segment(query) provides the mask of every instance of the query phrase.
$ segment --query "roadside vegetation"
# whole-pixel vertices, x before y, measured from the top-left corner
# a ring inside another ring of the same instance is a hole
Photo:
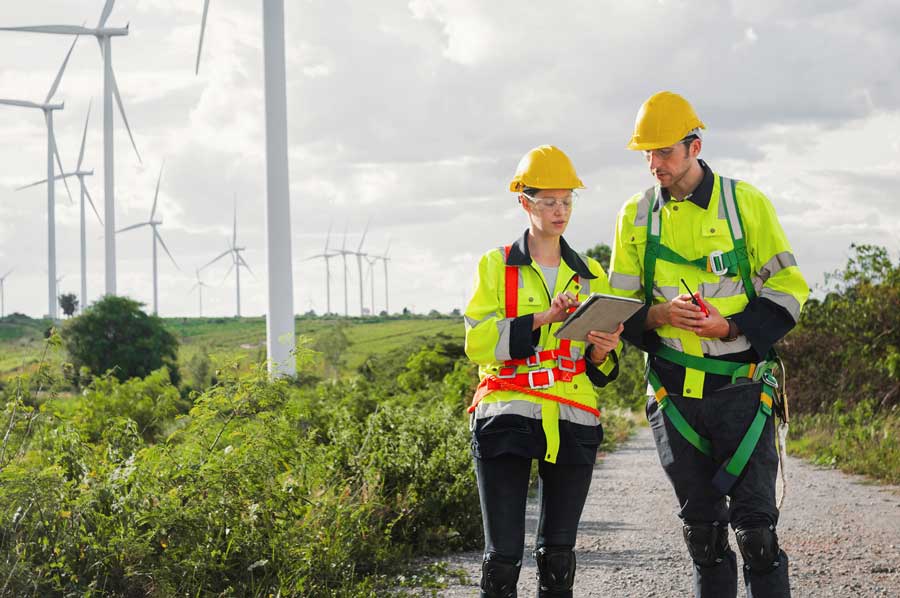
[[[865,474],[890,483],[900,483],[900,263],[894,264],[884,248],[866,245],[853,246],[846,267],[828,277],[824,298],[810,300],[802,313],[800,325],[786,339],[781,350],[789,377],[789,399],[793,417],[789,449],[820,464],[841,468],[846,471]]]
[[[473,548],[481,544],[481,524],[470,454],[466,408],[477,380],[475,370],[463,354],[463,327],[460,317],[343,319],[299,317],[298,377],[291,381],[269,381],[262,366],[264,326],[261,320],[168,320],[164,327],[181,342],[176,364],[168,340],[161,343],[168,360],[144,378],[121,375],[123,368],[75,367],[63,346],[81,346],[66,335],[85,328],[76,318],[45,338],[41,323],[14,316],[7,321],[40,349],[28,366],[3,380],[2,443],[0,447],[0,596],[380,596],[405,583],[413,557]],[[605,451],[631,430],[630,401],[607,388]],[[136,306],[119,301],[110,307],[128,310]]]

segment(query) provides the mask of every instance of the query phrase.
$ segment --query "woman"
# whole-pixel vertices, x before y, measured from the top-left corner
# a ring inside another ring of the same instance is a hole
[[[478,364],[481,381],[469,410],[472,415],[472,445],[485,534],[485,545],[481,584],[481,597],[514,598],[524,546],[525,507],[532,459],[539,459],[540,509],[534,557],[538,565],[539,597],[572,597],[575,567],[574,547],[577,527],[588,490],[598,447],[603,436],[594,386],[604,386],[618,374],[619,327],[614,333],[592,331],[585,342],[559,340],[553,335],[570,311],[592,292],[609,292],[607,277],[599,263],[572,250],[562,237],[571,216],[576,190],[584,187],[568,157],[559,148],[544,145],[531,150],[521,160],[510,186],[529,221],[529,229],[511,245],[490,250],[480,260],[474,294],[466,310],[466,354]]]

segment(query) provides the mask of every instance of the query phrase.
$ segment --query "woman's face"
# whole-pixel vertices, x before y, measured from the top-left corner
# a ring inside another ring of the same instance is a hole
[[[538,191],[531,199],[523,194],[522,205],[528,214],[532,228],[537,232],[550,236],[559,236],[564,233],[571,215],[574,199],[573,191],[569,189],[546,189]]]

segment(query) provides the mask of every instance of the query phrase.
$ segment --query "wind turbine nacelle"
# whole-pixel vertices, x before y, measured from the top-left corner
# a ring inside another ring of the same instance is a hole
[[[94,35],[99,36],[127,36],[129,32],[130,23],[123,28],[104,28],[96,29]]]

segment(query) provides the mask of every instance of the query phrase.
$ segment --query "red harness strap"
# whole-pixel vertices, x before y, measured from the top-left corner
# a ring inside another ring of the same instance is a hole
[[[600,411],[591,407],[566,398],[532,389],[526,386],[525,387],[510,383],[506,380],[500,379],[495,376],[486,376],[477,387],[472,404],[467,411],[472,414],[483,397],[492,392],[500,390],[505,390],[518,392],[557,402],[566,405],[588,412],[600,418]]]
[[[552,386],[556,380],[570,382],[574,376],[585,371],[585,363],[583,358],[575,360],[571,358],[571,340],[562,338],[558,348],[539,352],[530,357],[506,360],[500,371],[500,377],[490,375],[485,377],[478,386],[472,403],[467,411],[472,413],[485,395],[498,390],[510,390],[550,400],[586,411],[600,417],[598,410],[569,399],[534,389],[534,385],[546,387]],[[508,319],[517,317],[519,271],[517,266],[509,265],[509,255],[512,247],[508,244],[504,249],[506,265],[505,270],[505,315]],[[543,362],[552,359],[557,359],[558,367],[516,373],[518,365],[537,367]],[[580,278],[576,275],[573,280],[577,283]],[[544,377],[545,383],[540,382],[540,377]]]
[[[505,272],[505,298],[506,318],[517,318],[518,288],[518,267],[509,265],[509,255],[512,247],[508,245],[504,247],[505,253],[505,261],[506,265]]]

